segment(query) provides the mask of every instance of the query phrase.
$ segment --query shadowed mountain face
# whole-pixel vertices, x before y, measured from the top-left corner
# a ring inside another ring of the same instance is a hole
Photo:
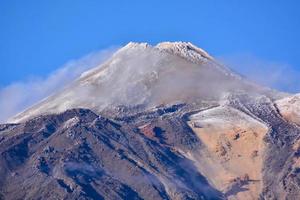
[[[205,52],[189,43],[170,43],[166,42],[153,47],[146,44],[131,43],[117,52],[113,57],[104,64],[83,74],[79,79],[59,93],[52,96],[13,118],[9,124],[0,125],[0,199],[150,199],[290,199],[300,199],[300,153],[300,136],[298,108],[300,104],[299,96],[290,96],[283,98],[282,94],[249,82],[219,64]]]
[[[199,149],[199,141],[179,116],[168,116],[163,109],[148,113],[141,113],[139,117],[130,119],[111,120],[97,115],[89,110],[77,109],[67,111],[58,115],[51,115],[37,118],[18,125],[4,125],[1,129],[1,143],[0,147],[1,157],[1,194],[6,199],[128,199],[217,199],[222,197],[221,193],[212,187],[191,161],[183,156],[178,149],[187,150]],[[165,119],[160,118],[165,115]],[[144,118],[148,118],[144,123]]]

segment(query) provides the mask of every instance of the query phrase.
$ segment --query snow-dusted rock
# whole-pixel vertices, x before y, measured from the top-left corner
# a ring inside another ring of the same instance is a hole
[[[300,126],[300,94],[296,94],[298,95],[293,95],[276,101],[276,105],[278,109],[281,114],[285,119],[290,121]]]

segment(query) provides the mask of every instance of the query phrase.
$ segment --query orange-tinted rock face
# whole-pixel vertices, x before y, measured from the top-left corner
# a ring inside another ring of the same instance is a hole
[[[163,142],[164,139],[161,134],[165,132],[164,130],[163,130],[159,127],[155,126],[150,123],[148,123],[139,127],[140,132],[146,136],[148,138],[154,140],[158,142]]]
[[[146,124],[146,125],[139,127],[140,131],[147,137],[153,139],[155,136],[155,132],[153,130],[153,126],[152,128],[151,124]]]
[[[200,169],[216,187],[224,192],[229,199],[257,199],[261,191],[261,181],[262,159],[264,148],[263,138],[268,130],[266,126],[258,121],[243,113],[230,107],[221,106],[219,107],[204,111],[191,116],[189,124],[204,145],[206,150],[206,154],[205,156],[212,167],[207,167],[210,169],[205,169],[202,164],[201,169]]]

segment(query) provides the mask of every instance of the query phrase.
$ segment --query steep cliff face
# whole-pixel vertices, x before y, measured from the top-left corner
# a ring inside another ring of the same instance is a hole
[[[121,49],[104,64],[85,73],[63,91],[48,98],[12,119],[12,123],[0,125],[0,199],[168,199],[300,199],[300,162],[299,158],[300,144],[300,118],[297,112],[299,105],[298,96],[282,98],[282,94],[249,82],[218,63],[203,50],[189,43],[178,42],[174,43],[166,42],[153,46],[146,44],[131,43]]]

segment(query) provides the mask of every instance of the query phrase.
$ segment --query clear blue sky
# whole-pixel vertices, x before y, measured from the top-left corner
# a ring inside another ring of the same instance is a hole
[[[114,45],[123,45],[130,41],[144,41],[154,44],[164,40],[174,41],[178,40],[189,41],[203,48],[213,55],[218,55],[242,53],[250,53],[260,58],[289,64],[300,71],[300,0],[221,0],[217,1],[209,0],[205,1],[197,0],[183,1],[169,0],[150,0],[146,1],[140,0],[133,1],[129,0],[97,0],[0,0],[0,87],[19,80],[23,80],[32,75],[45,76],[71,59],[79,58],[93,51],[102,49]]]

